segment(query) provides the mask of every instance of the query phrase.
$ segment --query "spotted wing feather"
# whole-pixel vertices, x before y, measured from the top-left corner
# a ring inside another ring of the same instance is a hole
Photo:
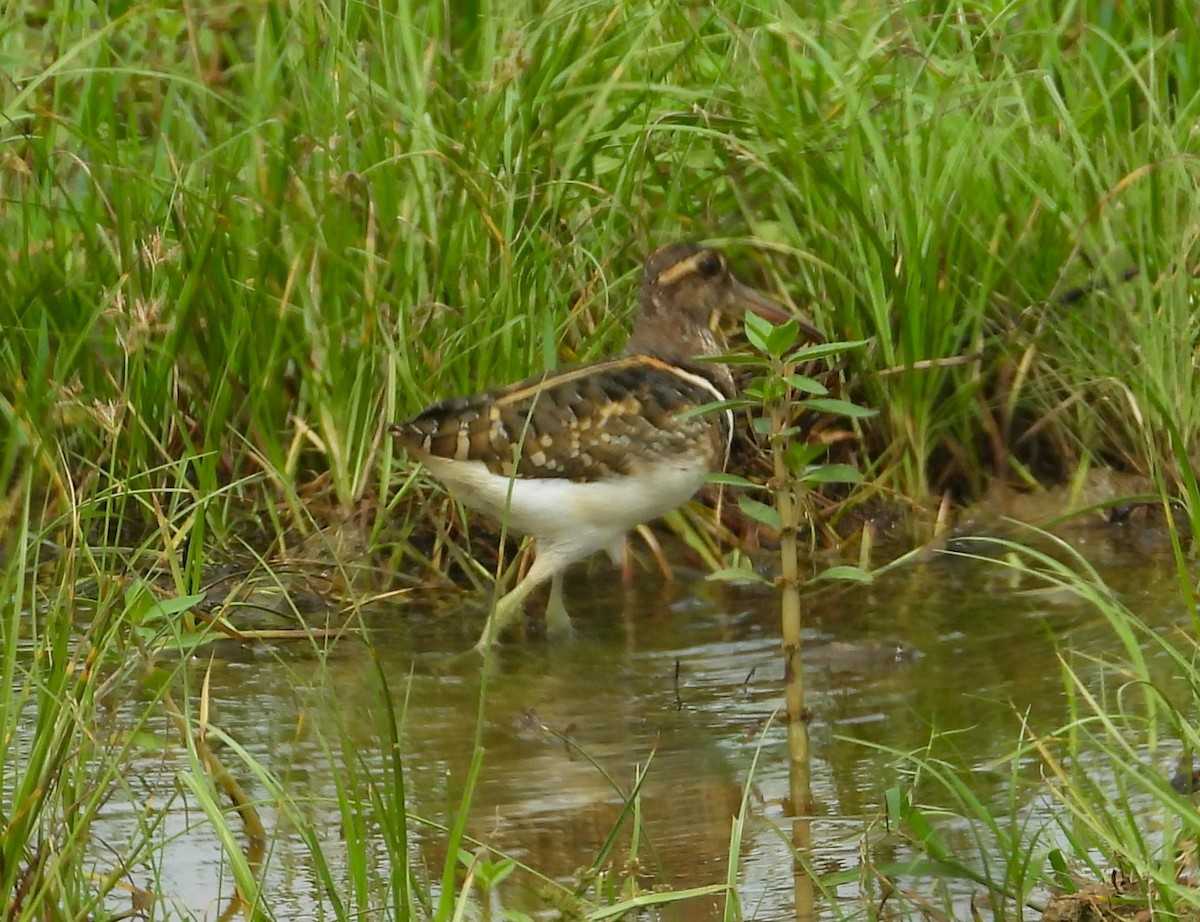
[[[646,355],[623,357],[551,373],[478,395],[444,401],[392,429],[399,442],[414,455],[484,463],[492,473],[523,478],[553,477],[585,482],[630,475],[646,462],[704,457],[711,466],[722,462],[729,434],[728,413],[688,415],[688,411],[722,398],[721,390],[699,371],[680,368]]]

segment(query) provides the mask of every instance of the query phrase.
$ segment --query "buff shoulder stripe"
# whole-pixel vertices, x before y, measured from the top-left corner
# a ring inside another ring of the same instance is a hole
[[[651,360],[655,366],[687,382],[712,394],[714,401],[725,401],[727,397],[714,382],[700,374],[688,371],[686,369],[656,360]]]
[[[552,372],[539,379],[534,383],[500,393],[495,400],[495,406],[517,404],[534,397],[546,390],[597,376],[612,371],[649,366],[672,372],[678,371],[674,366],[661,360],[645,355],[631,355],[607,361],[588,364],[560,372]]]

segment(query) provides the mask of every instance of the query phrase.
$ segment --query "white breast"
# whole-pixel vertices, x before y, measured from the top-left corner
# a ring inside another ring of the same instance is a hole
[[[557,478],[517,479],[492,473],[482,462],[449,461],[431,457],[423,459],[426,466],[462,503],[508,525],[511,530],[536,536],[542,544],[568,545],[576,549],[579,557],[610,547],[615,539],[634,527],[657,518],[685,503],[701,486],[710,468],[701,458],[680,458],[643,465],[632,477],[616,477],[594,482],[575,482]]]

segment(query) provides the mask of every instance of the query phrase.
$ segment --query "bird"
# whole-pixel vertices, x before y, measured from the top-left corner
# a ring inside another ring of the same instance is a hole
[[[778,324],[791,316],[778,304],[734,278],[720,250],[683,241],[660,246],[646,259],[640,282],[637,316],[623,352],[617,356],[555,370],[472,396],[445,400],[390,428],[396,442],[466,506],[535,539],[535,558],[525,577],[496,602],[475,649],[483,653],[520,614],[527,596],[548,579],[552,582],[545,614],[547,634],[570,633],[570,621],[563,599],[563,574],[568,566],[603,549],[618,561],[627,532],[684,504],[697,492],[710,472],[724,468],[733,432],[732,411],[700,412],[698,408],[730,399],[736,391],[728,365],[704,361],[727,350],[713,314],[747,308]],[[809,325],[800,324],[809,339],[821,334]]]

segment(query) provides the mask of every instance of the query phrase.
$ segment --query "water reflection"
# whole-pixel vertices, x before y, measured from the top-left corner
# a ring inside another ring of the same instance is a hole
[[[762,920],[793,918],[794,878],[783,804],[789,780],[782,728],[763,734],[782,696],[776,602],[766,590],[687,581],[667,586],[655,578],[614,594],[610,572],[575,570],[568,601],[579,632],[569,644],[517,641],[496,651],[479,734],[486,753],[468,827],[469,834],[557,880],[572,881],[607,841],[642,770],[637,866],[630,863],[631,824],[626,821],[610,863],[615,871],[636,873],[643,886],[691,887],[724,880],[732,822],[750,784],[740,875],[744,912]],[[990,766],[1019,742],[1019,715],[1036,725],[1050,727],[1063,720],[1064,692],[1056,645],[1066,642],[1080,659],[1113,648],[1112,633],[1089,607],[1067,594],[1035,591],[992,564],[943,558],[895,571],[874,585],[838,590],[810,602],[806,612],[806,660],[813,747],[814,863],[824,873],[857,869],[863,834],[878,828],[883,792],[898,782],[896,760],[882,749],[921,753],[939,733],[937,756],[960,766],[975,796],[1006,811],[1012,778]],[[337,796],[350,777],[388,784],[381,749],[388,717],[379,679],[384,674],[399,719],[409,811],[428,822],[411,826],[413,858],[438,878],[446,839],[438,825],[454,822],[472,759],[482,672],[471,660],[439,673],[414,663],[414,654],[463,649],[474,640],[479,623],[402,601],[361,615],[367,639],[254,648],[223,646],[216,661],[192,664],[187,678],[193,698],[208,668],[213,722],[238,741],[298,799],[333,857],[347,832]],[[171,749],[136,767],[129,798],[110,802],[103,831],[108,841],[125,841],[149,804],[176,806],[155,833],[168,905],[216,919],[233,887],[219,847],[174,780],[188,765],[179,750]],[[265,888],[278,918],[311,918],[325,902],[304,843],[259,787],[275,836],[267,848]],[[1092,553],[1109,584],[1138,612],[1162,625],[1184,616],[1175,599],[1173,566],[1167,555],[1115,553],[1106,545]],[[505,906],[544,911],[536,879],[518,874],[505,886]],[[662,912],[661,918],[718,919],[723,913],[719,899]],[[364,910],[381,910],[388,896],[382,891],[366,896]],[[858,896],[852,872],[839,895]],[[240,770],[240,780],[253,790],[256,780]]]

